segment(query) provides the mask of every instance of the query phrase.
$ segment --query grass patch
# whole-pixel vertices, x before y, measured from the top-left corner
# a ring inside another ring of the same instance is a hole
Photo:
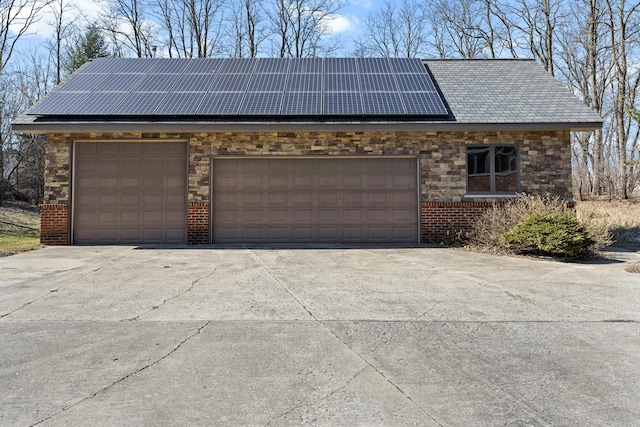
[[[640,261],[635,261],[637,262],[630,263],[625,269],[625,271],[632,273],[640,273]]]
[[[600,222],[606,224],[615,241],[616,246],[626,247],[638,251],[640,247],[640,198],[636,197],[628,200],[592,200],[576,202],[576,212],[578,217],[582,220]]]
[[[38,209],[28,204],[19,203],[5,202],[0,207],[0,256],[5,256],[34,249],[41,247],[39,239],[39,233],[40,221]]]

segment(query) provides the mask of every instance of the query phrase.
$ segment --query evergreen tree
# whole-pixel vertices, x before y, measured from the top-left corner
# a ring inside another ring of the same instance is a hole
[[[64,71],[68,74],[72,73],[86,62],[92,59],[111,56],[106,42],[99,28],[94,25],[90,25],[87,29],[84,34],[80,35],[74,43],[70,45],[67,49],[66,57],[63,64]]]

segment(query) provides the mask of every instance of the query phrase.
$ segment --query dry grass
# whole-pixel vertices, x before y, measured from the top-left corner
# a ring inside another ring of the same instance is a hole
[[[593,200],[576,202],[576,210],[579,219],[592,222],[606,224],[616,243],[630,243],[630,247],[637,243],[640,245],[640,198],[629,200],[616,200],[612,201],[600,200]]]
[[[5,256],[24,251],[35,249],[40,247],[39,236],[40,219],[38,210],[34,207],[27,204],[6,202],[0,206],[0,256]]]

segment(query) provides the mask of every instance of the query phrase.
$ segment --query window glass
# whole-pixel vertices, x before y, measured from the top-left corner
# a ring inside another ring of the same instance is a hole
[[[491,192],[491,166],[490,162],[491,158],[490,153],[491,147],[483,146],[469,146],[467,149],[468,186],[468,192]]]
[[[495,170],[495,192],[517,192],[518,190],[517,152],[516,147],[510,146],[494,146]]]
[[[518,160],[518,154],[516,146],[467,146],[467,193],[515,193],[519,191]]]

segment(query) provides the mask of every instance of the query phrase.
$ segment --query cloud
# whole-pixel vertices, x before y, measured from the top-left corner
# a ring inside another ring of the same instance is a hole
[[[332,34],[338,34],[353,31],[355,28],[355,24],[351,18],[347,16],[338,14],[333,16],[328,23],[329,29]]]

